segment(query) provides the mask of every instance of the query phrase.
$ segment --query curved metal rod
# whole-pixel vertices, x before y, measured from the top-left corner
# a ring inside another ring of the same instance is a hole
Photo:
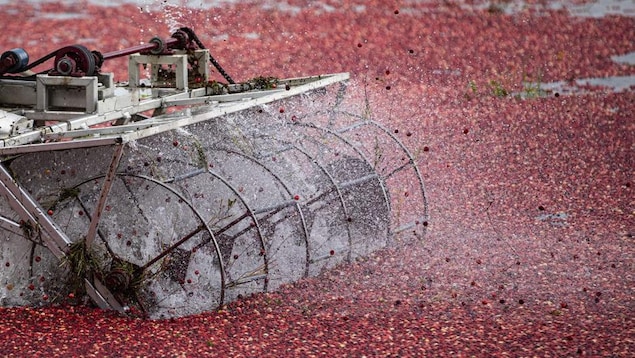
[[[282,143],[295,149],[299,152],[305,156],[323,172],[331,183],[336,192],[340,202],[343,211],[346,218],[345,223],[346,221],[348,244],[347,259],[350,263],[351,257],[352,239],[351,228],[351,224],[349,220],[350,216],[342,193],[335,179],[327,169],[315,158],[309,153],[302,148],[293,143],[278,139],[275,139],[280,143]],[[309,250],[309,259],[308,263],[311,262],[310,251],[307,244],[307,250]],[[325,194],[320,194],[318,198],[322,196]]]
[[[221,287],[219,303],[218,307],[221,307],[224,303],[226,278],[226,274],[224,269],[224,265],[219,245],[213,233],[197,209],[192,205],[190,201],[174,189],[160,181],[144,175],[120,172],[115,174],[120,177],[124,176],[133,177],[149,181],[167,190],[176,196],[191,209],[202,224],[194,231],[199,232],[204,229],[206,231],[210,234],[211,240],[219,260],[221,280]],[[73,187],[75,189],[91,181],[105,177],[105,174],[101,174],[90,178],[83,181]],[[171,250],[167,249],[158,256],[164,256]],[[185,235],[188,239],[195,235]],[[156,261],[156,257],[149,261]],[[144,267],[148,266],[147,262]]]
[[[367,118],[366,116],[352,113],[345,111],[340,111],[332,109],[328,109],[315,112],[310,115],[313,116],[324,114],[331,116],[334,114],[341,114],[361,120],[361,121],[352,125],[340,129],[336,129],[336,132],[343,133],[365,125],[371,125],[376,127],[387,134],[400,148],[406,154],[416,173],[424,202],[425,212],[424,216],[427,218],[428,206],[425,190],[421,174],[415,162],[414,157],[404,144],[388,129],[376,121]],[[398,168],[385,177],[388,178],[400,170],[400,168]],[[329,120],[329,126],[333,125],[334,121]],[[338,106],[340,101],[335,104],[334,108]],[[295,122],[292,124],[303,124],[299,122]],[[343,89],[338,90],[338,97],[341,90]]]
[[[358,154],[361,159],[366,162],[369,167],[375,169],[374,167],[364,153],[346,138],[340,134],[328,128],[322,127],[312,123],[305,123],[295,122],[294,125],[319,130],[334,136],[351,148],[354,152]],[[383,181],[379,173],[376,170],[375,172],[378,178],[378,183],[381,188],[385,203],[386,203],[387,212],[391,214],[391,203],[388,192]],[[388,226],[389,237],[392,233],[392,230],[390,220],[389,221],[389,228]],[[309,137],[305,133],[305,137]]]
[[[326,115],[330,118],[335,114],[340,114],[360,120],[360,122],[354,124],[340,129],[328,129],[332,132],[343,133],[365,125],[371,125],[376,127],[388,135],[399,147],[406,155],[415,172],[421,193],[424,207],[424,212],[422,216],[422,220],[427,220],[429,208],[427,198],[425,194],[425,188],[421,174],[413,156],[404,144],[389,130],[376,121],[367,118],[366,116],[333,109],[319,110],[302,118],[308,118],[312,116]],[[404,168],[407,164],[394,170],[384,177],[388,178]],[[302,122],[294,122],[293,125],[302,125]],[[329,120],[329,126],[334,124],[334,120]],[[398,229],[398,230],[392,232],[393,234],[402,231]],[[325,128],[317,125],[313,125],[314,127]],[[426,228],[424,225],[423,230],[425,234]]]
[[[255,158],[251,156],[244,153],[228,149],[222,148],[209,147],[210,150],[214,150],[223,151],[227,153],[237,155],[247,159],[255,163],[262,168],[267,172],[276,180],[277,180],[289,196],[290,197],[294,196],[289,187],[280,177],[264,164]],[[309,251],[309,235],[305,217],[302,209],[298,201],[296,201],[294,206],[300,218],[302,228],[305,240],[306,258],[304,277],[308,277],[309,271],[310,254]]]
[[[265,244],[260,225],[253,210],[251,208],[247,203],[245,199],[236,188],[235,188],[225,179],[220,175],[208,169],[206,172],[219,180],[235,194],[247,210],[247,214],[252,220],[256,229],[258,238],[260,242],[262,255],[264,263],[264,273],[268,278],[269,270],[269,266],[267,253],[265,248]],[[266,293],[268,286],[268,279],[264,280],[264,285],[263,289]]]
[[[376,121],[366,119],[366,120],[345,128],[339,130],[338,132],[342,133],[366,125],[371,125],[382,131],[390,137],[400,148],[406,155],[415,172],[419,185],[421,191],[424,208],[423,219],[428,220],[428,205],[427,198],[425,194],[425,188],[421,174],[417,165],[416,164],[414,157],[404,144],[388,129]],[[395,169],[385,177],[388,178],[400,171],[407,165],[406,164]],[[351,116],[354,118],[363,118],[363,117],[346,112],[340,112],[340,113]],[[423,230],[426,230],[425,225]]]

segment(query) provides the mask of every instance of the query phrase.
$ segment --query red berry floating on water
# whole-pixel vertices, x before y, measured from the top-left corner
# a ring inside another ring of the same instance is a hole
[[[47,212],[48,215],[51,216],[54,214],[53,210],[49,209]]]
[[[282,107],[280,107],[279,110],[280,113],[284,113],[285,111],[286,110]]]
[[[330,252],[329,252],[332,257],[335,253],[335,251],[334,250],[330,250]]]
[[[296,201],[300,199],[300,196],[299,195],[295,195],[294,197],[294,201],[295,199]]]
[[[177,147],[179,144],[180,143],[176,140],[174,140],[173,143],[172,143],[174,147]]]
[[[34,261],[36,262],[40,262],[41,261],[41,257],[39,256],[35,256]]]

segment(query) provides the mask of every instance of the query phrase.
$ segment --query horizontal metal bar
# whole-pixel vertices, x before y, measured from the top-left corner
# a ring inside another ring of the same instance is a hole
[[[196,176],[200,174],[208,172],[207,171],[207,169],[203,169],[201,168],[190,172],[175,176],[172,178],[165,180],[164,183],[171,183],[180,181],[189,178]]]
[[[417,224],[421,224],[426,221],[425,217],[420,217],[415,220],[402,225],[395,229],[392,233],[393,234],[397,234],[402,232],[413,228],[417,226]]]
[[[346,248],[340,248],[338,249],[333,249],[333,254],[331,255],[330,253],[325,255],[319,256],[315,258],[310,259],[310,263],[312,264],[318,262],[330,259],[335,257],[339,255],[347,254],[349,250]]]
[[[235,280],[230,282],[225,285],[226,288],[234,287],[240,285],[249,283],[254,281],[266,279],[268,275],[264,274],[259,275],[249,276],[241,279]]]
[[[340,73],[329,75],[296,78],[280,81],[283,83],[300,84],[287,90],[280,89],[260,91],[252,91],[238,94],[207,96],[204,88],[193,90],[189,92],[182,92],[160,98],[155,98],[139,102],[139,104],[102,114],[92,114],[54,124],[16,136],[0,140],[0,156],[39,151],[90,147],[130,141],[154,135],[174,129],[225,115],[293,96],[349,79],[349,73]],[[187,116],[161,122],[151,126],[137,122],[135,126],[125,128],[134,132],[110,138],[86,139],[68,133],[78,130],[83,134],[98,134],[99,130],[91,131],[87,128],[96,125],[101,124],[144,111],[181,103],[188,103],[192,97],[202,96],[192,101],[198,103],[224,102],[208,111],[192,116]],[[46,138],[57,137],[66,138],[75,138],[66,142],[85,142],[81,144],[37,143]],[[26,147],[18,150],[17,147]],[[251,99],[245,100],[246,96]]]
[[[76,140],[71,140],[47,143],[29,144],[18,146],[13,146],[4,148],[0,148],[0,156],[5,156],[17,154],[50,151],[73,149],[104,146],[118,144],[122,143],[122,138],[118,135],[113,137],[105,137]]]
[[[267,207],[254,210],[254,214],[260,214],[269,212],[279,210],[286,207],[294,205],[297,202],[293,200],[289,200],[272,206]]]
[[[350,187],[355,185],[360,184],[376,179],[380,178],[379,177],[376,173],[373,173],[356,179],[345,182],[338,185],[340,189],[342,189]]]
[[[20,224],[12,220],[1,215],[0,216],[0,228],[4,229],[17,235],[22,235],[23,233],[21,229]]]
[[[260,105],[301,94],[314,89],[324,87],[339,82],[348,78],[348,73],[343,73],[324,78],[320,80],[286,90],[272,93],[262,97],[225,106],[226,107],[214,108],[207,112],[202,113],[177,119],[171,122],[163,124],[135,132],[122,135],[124,142],[132,141],[161,133],[178,128],[237,112]]]

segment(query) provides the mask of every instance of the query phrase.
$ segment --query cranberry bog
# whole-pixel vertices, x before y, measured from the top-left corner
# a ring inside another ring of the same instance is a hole
[[[634,298],[635,197],[633,190],[635,111],[633,88],[635,39],[635,10],[624,1],[500,2],[460,1],[272,1],[159,3],[123,2],[108,6],[70,2],[0,3],[0,15],[4,24],[3,51],[24,46],[35,59],[62,45],[77,43],[105,50],[126,48],[182,26],[192,27],[229,74],[241,82],[260,75],[282,78],[327,73],[350,72],[341,106],[375,121],[411,153],[425,184],[425,195],[418,194],[412,176],[392,184],[390,195],[397,213],[415,218],[425,210],[425,216],[392,241],[379,243],[370,251],[262,292],[247,292],[212,310],[165,319],[147,319],[99,309],[70,291],[61,296],[50,290],[49,276],[34,276],[26,286],[0,281],[0,298],[21,293],[38,296],[38,305],[0,307],[0,351],[5,356],[49,355],[54,356],[321,356],[632,356],[635,349]],[[338,99],[337,87],[283,106],[266,107],[270,116],[294,122],[316,112],[315,95]],[[185,135],[167,139],[171,151],[196,147]],[[121,79],[127,76],[126,63],[114,59],[105,69]],[[21,264],[2,257],[3,280]],[[365,242],[378,243],[379,231],[368,229]],[[379,135],[369,132],[363,137],[372,149]],[[385,155],[398,162],[403,155],[398,147]],[[293,193],[290,200],[302,201],[302,193]]]

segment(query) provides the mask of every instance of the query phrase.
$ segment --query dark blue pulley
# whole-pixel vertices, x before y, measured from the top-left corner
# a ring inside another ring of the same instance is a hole
[[[0,75],[4,73],[17,73],[22,72],[24,68],[28,65],[29,57],[27,53],[24,49],[20,48],[16,48],[9,51],[4,52],[0,58]]]

